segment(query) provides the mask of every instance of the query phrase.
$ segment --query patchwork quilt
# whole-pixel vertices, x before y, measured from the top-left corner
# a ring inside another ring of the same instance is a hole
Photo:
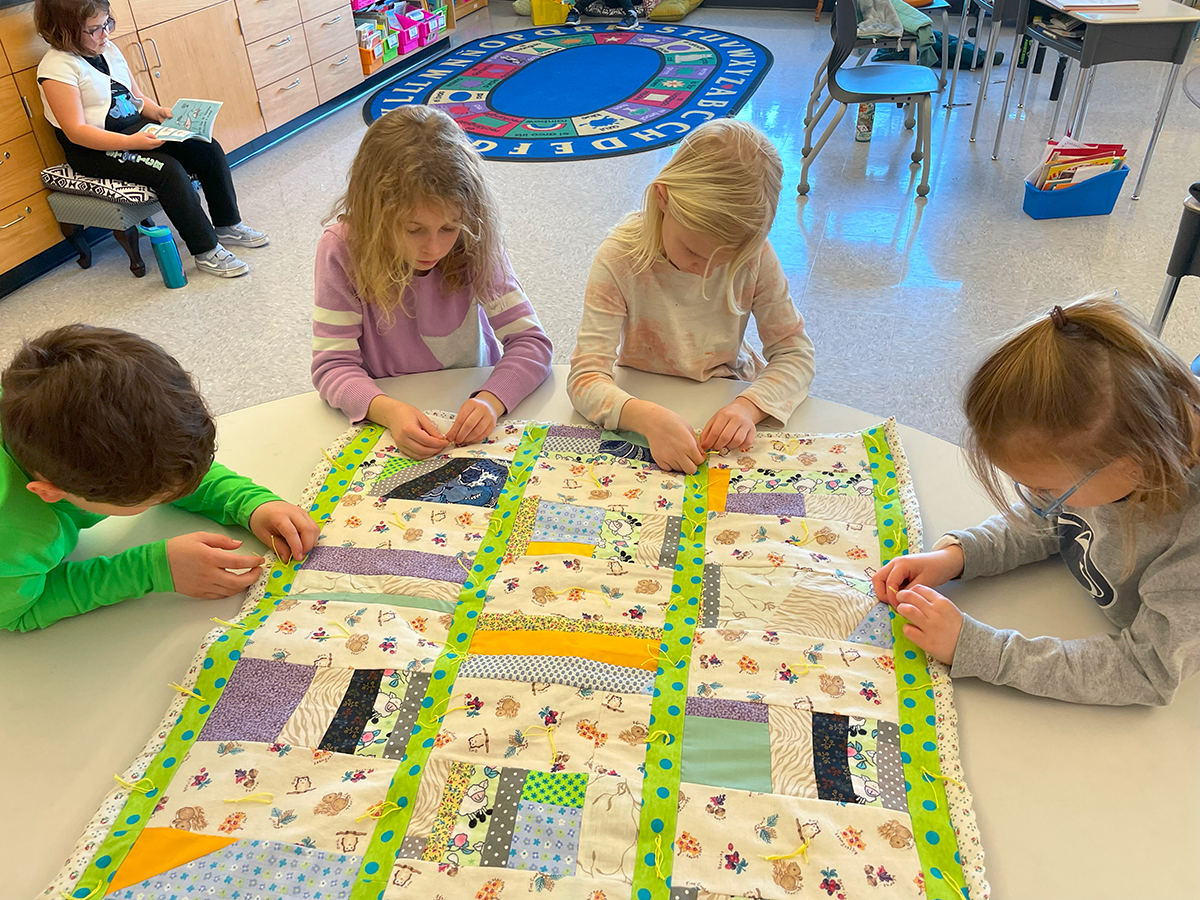
[[[507,900],[540,893],[564,900],[723,900],[730,897],[985,900],[989,892],[968,792],[959,763],[952,691],[947,672],[904,638],[897,618],[873,596],[869,575],[892,557],[920,547],[920,519],[896,425],[891,420],[857,434],[760,434],[750,451],[713,453],[694,477],[660,471],[640,435],[537,422],[503,424],[482,443],[419,462],[400,455],[388,432],[374,425],[351,430],[328,449],[303,498],[324,530],[304,561],[272,564],[234,623],[223,623],[206,638],[159,730],[109,795],[46,896],[80,898],[284,897],[312,900]],[[454,417],[431,412],[440,428]]]

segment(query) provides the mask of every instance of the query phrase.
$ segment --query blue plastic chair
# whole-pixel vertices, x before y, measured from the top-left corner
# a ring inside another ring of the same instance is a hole
[[[922,197],[929,192],[931,117],[932,101],[930,96],[938,90],[938,77],[927,67],[904,64],[879,64],[842,68],[858,42],[856,0],[836,0],[834,46],[827,63],[827,84],[829,92],[814,116],[805,125],[804,160],[798,192],[806,195],[810,188],[807,177],[809,167],[841,120],[849,104],[885,102],[918,105],[916,148],[911,156],[914,163],[924,161],[921,180],[916,193]],[[813,131],[835,99],[840,104],[837,112],[814,146],[812,142]]]

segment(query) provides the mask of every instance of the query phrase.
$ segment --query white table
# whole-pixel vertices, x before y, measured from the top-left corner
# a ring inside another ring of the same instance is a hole
[[[964,768],[974,795],[993,894],[996,900],[1186,898],[1200,895],[1195,849],[1200,843],[1200,739],[1200,679],[1188,682],[1167,709],[1109,709],[1070,706],[965,679],[956,684]],[[2,819],[0,823],[0,900],[33,897],[52,878],[118,773],[137,755],[174,696],[167,683],[180,679],[214,617],[229,618],[239,610],[241,597],[207,602],[154,594],[64,621],[42,632],[0,636]],[[220,418],[218,459],[291,500],[296,500],[323,448],[347,427],[346,420],[310,393],[234,413]],[[1035,634],[1081,637],[1107,628],[1104,617],[1061,565],[1046,563],[993,579],[951,587],[948,592],[981,620]],[[901,426],[922,512],[927,545],[946,528],[977,523],[991,507],[969,480],[956,446]],[[75,556],[110,553],[135,544],[195,530],[222,530],[204,519],[170,508],[157,508],[135,519],[110,519],[85,533]],[[698,426],[741,389],[740,383],[721,379],[700,385],[626,370],[619,379],[627,389],[675,409]],[[456,409],[468,391],[481,385],[489,370],[460,370],[385,381],[387,391],[430,408]],[[811,399],[794,414],[788,428],[803,431],[855,431],[878,421],[875,416]],[[564,395],[566,368],[556,367],[551,378],[514,412],[520,418],[581,422]]]

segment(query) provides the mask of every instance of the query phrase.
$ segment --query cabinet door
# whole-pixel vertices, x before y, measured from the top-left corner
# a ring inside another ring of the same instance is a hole
[[[66,162],[62,146],[58,140],[53,128],[45,118],[43,105],[36,78],[36,69],[29,68],[14,74],[15,84],[25,106],[27,106],[32,116],[31,126],[46,167]]]
[[[62,235],[57,222],[46,200],[49,191],[42,190],[12,205],[0,210],[0,272],[6,271],[62,241]]]
[[[49,45],[37,35],[33,19],[33,3],[0,9],[0,44],[3,48],[9,66],[14,73],[23,69],[37,66],[45,52],[49,49]]]
[[[109,0],[109,14],[116,22],[116,28],[110,35],[110,40],[136,32],[136,26],[130,5],[129,0]]]
[[[182,97],[218,100],[224,102],[215,124],[214,134],[226,150],[231,150],[264,133],[265,129],[243,40],[238,28],[236,11],[233,0],[226,0],[220,4],[137,32],[148,55],[157,95],[161,104],[169,107]]]
[[[143,43],[138,41],[138,34],[135,32],[116,38],[109,39],[123,54],[136,83],[143,95],[153,101],[159,102],[156,90],[156,85],[151,73],[150,61],[154,59],[152,51],[149,51]]]
[[[13,79],[6,75],[0,75],[0,143],[12,140],[30,131],[30,123],[20,99],[20,95]]]

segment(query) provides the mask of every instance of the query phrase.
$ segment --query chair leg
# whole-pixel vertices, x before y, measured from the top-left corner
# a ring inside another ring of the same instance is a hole
[[[1025,71],[1021,92],[1018,104],[1018,109],[1023,109],[1025,105],[1026,95],[1030,80],[1031,71],[1034,67],[1034,61],[1039,48],[1039,42],[1036,40],[1032,40],[1027,65]]]
[[[997,160],[1002,136],[1007,116],[1008,101],[1009,102],[1017,68],[1016,63],[1016,54],[1023,36],[1018,28],[1018,33],[1014,42],[1014,48],[1005,85],[992,156],[993,160]],[[1032,57],[1027,64],[1025,77],[1028,81],[1028,70],[1032,64]]]
[[[803,124],[807,125],[813,116],[813,111],[815,107],[820,100],[821,94],[827,82],[828,76],[827,66],[830,58],[827,56],[818,69],[814,77],[813,89],[810,95]]]
[[[823,8],[823,4],[824,0],[817,0],[814,20],[819,22],[820,18]]]
[[[146,266],[140,254],[140,233],[135,226],[124,231],[118,230],[113,231],[114,237],[126,252],[130,262],[130,270],[136,277],[141,278],[146,274]]]
[[[985,19],[986,11],[981,5],[978,11],[975,33],[974,46],[974,53],[971,60],[970,70],[973,71],[979,67],[978,58],[979,43],[982,36]]]
[[[974,115],[972,128],[969,139],[971,143],[975,141],[983,103],[987,98],[987,89],[993,67],[992,64],[996,46],[999,36],[999,23],[993,18],[988,41],[977,101],[977,106]]]
[[[966,24],[969,18],[969,8],[971,0],[964,0],[964,5],[960,17],[960,24],[956,49],[956,56],[951,78],[949,94],[944,105],[947,110],[953,109],[957,81],[961,66],[966,29]]]
[[[805,140],[802,149],[802,156],[807,158],[812,151],[812,136],[817,125],[824,115],[833,100],[832,95],[827,95],[814,116],[806,126],[805,131]]]
[[[917,196],[926,196],[930,189],[929,181],[932,154],[931,141],[932,96],[926,95],[920,102],[920,113],[919,140],[923,138],[923,150],[924,156],[921,182],[917,188]]]
[[[914,108],[914,104],[910,102],[904,106],[905,110],[905,114],[904,127],[911,130],[916,125],[916,111]]]
[[[67,223],[59,223],[61,232],[79,254],[77,264],[83,269],[89,269],[92,263],[91,249],[84,236],[84,227],[80,225]]]
[[[1072,73],[1074,58],[1067,56],[1065,68],[1064,66],[1062,81],[1057,101],[1055,103],[1055,110],[1047,140],[1053,139],[1055,135],[1061,111],[1066,85]]]
[[[801,178],[798,188],[798,193],[807,194],[810,188],[807,178],[807,174],[809,167],[843,117],[848,107],[846,103],[840,103],[838,111],[824,131],[811,153],[805,155],[802,167]]]

